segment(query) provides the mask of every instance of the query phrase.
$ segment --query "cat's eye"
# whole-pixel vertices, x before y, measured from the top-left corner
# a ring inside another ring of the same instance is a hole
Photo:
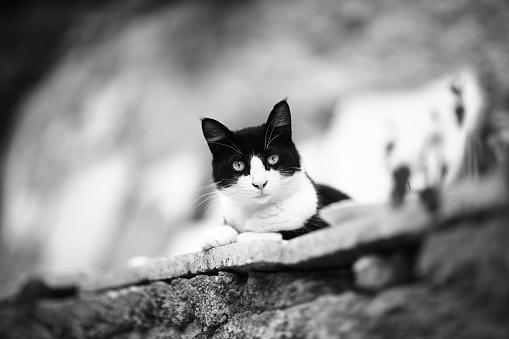
[[[276,164],[279,160],[279,156],[277,154],[274,154],[270,155],[267,159],[268,163],[271,165],[272,165]]]
[[[239,172],[243,170],[244,170],[245,166],[245,163],[242,161],[234,161],[232,164],[232,166],[235,171],[239,171]]]

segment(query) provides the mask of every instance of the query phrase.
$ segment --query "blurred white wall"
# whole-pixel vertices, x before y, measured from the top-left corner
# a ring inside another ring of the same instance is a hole
[[[411,189],[417,191],[428,187],[445,185],[446,187],[458,177],[468,145],[468,138],[475,138],[482,120],[483,94],[476,74],[471,70],[461,70],[441,77],[433,81],[395,91],[360,92],[350,96],[344,96],[334,111],[334,117],[324,137],[319,137],[316,143],[305,149],[309,172],[318,180],[343,189],[355,200],[368,202],[385,200],[389,197],[392,186],[392,172],[400,166],[407,166],[411,172],[409,183]],[[460,124],[455,111],[459,103],[464,110],[464,119]],[[453,84],[461,90],[461,101],[451,90]],[[447,167],[446,177],[442,179],[441,166]],[[387,153],[388,144],[392,142],[392,151]]]

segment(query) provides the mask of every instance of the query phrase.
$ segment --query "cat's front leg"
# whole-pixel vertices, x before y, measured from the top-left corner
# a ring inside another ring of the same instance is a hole
[[[201,250],[207,250],[211,248],[222,246],[230,244],[235,243],[237,239],[238,233],[235,229],[230,226],[224,225],[226,226],[221,226],[210,230],[204,233],[201,237],[199,242]]]

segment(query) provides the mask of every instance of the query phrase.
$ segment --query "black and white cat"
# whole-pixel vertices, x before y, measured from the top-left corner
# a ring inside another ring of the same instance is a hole
[[[200,242],[201,249],[207,249],[269,234],[274,235],[281,234],[283,239],[288,239],[329,225],[318,216],[318,211],[328,204],[349,198],[346,194],[327,186],[314,183],[301,166],[300,156],[292,139],[291,117],[289,104],[285,100],[276,104],[268,117],[267,122],[259,126],[245,128],[238,131],[231,131],[218,121],[208,118],[202,119],[202,130],[213,157],[212,164],[212,174],[223,209],[225,225],[209,231],[204,234]]]

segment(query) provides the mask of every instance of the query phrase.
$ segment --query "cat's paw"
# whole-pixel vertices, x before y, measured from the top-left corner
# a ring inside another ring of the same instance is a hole
[[[282,239],[282,234],[278,233],[263,233],[249,232],[245,232],[240,234],[237,236],[237,242],[245,242],[257,240],[266,240],[281,241]]]
[[[207,250],[211,248],[222,246],[234,243],[237,241],[238,232],[230,226],[221,226],[216,228],[215,228],[204,233],[201,237],[199,242],[201,250]]]

